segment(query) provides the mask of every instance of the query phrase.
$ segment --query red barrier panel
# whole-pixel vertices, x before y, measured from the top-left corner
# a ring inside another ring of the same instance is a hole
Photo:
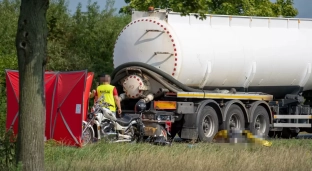
[[[6,79],[7,99],[7,110],[6,127],[7,129],[12,128],[14,132],[14,134],[17,134],[18,127],[18,123],[19,99],[19,77],[18,73],[19,72],[6,70]]]
[[[89,99],[89,94],[91,89],[92,83],[94,77],[94,73],[90,72],[89,72],[87,77],[85,90],[89,90],[87,91],[85,91],[84,96],[84,103],[83,108],[84,106],[83,115],[83,120],[86,120],[87,118],[88,109]]]
[[[57,141],[62,141],[67,144],[81,146],[80,138],[82,131],[82,120],[86,118],[88,103],[88,97],[85,95],[90,92],[91,85],[93,77],[93,73],[88,73],[86,71],[58,72],[45,72],[45,87],[46,109],[46,118],[45,135],[47,139],[54,139]],[[17,134],[18,126],[19,82],[19,76],[18,71],[10,70],[6,70],[7,100],[7,114],[6,129],[13,128],[14,133]]]
[[[45,134],[47,139],[51,139],[52,135],[51,132],[52,118],[54,114],[57,109],[57,104],[56,106],[55,101],[57,101],[56,95],[57,91],[57,82],[58,72],[46,72],[45,75],[45,91],[46,109],[46,119]]]
[[[73,72],[63,73],[59,74],[58,85],[58,108],[57,113],[55,119],[55,123],[58,123],[52,126],[52,134],[54,139],[60,140],[69,145],[80,144],[79,140],[82,132],[82,127],[81,125],[83,116],[82,113],[83,96],[84,92],[87,73],[86,71],[78,72]]]

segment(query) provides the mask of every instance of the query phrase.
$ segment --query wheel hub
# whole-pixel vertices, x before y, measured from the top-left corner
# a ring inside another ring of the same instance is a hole
[[[235,114],[234,114],[230,117],[229,124],[229,128],[231,129],[240,128],[241,123],[240,122],[238,116]]]
[[[257,130],[257,134],[264,134],[266,126],[266,123],[263,116],[260,115],[259,114],[255,120],[255,125],[254,125],[255,127],[256,132]]]
[[[206,116],[203,120],[202,126],[203,128],[204,133],[206,137],[210,137],[214,130],[214,124],[213,126],[214,122],[213,124],[212,119],[210,116]]]

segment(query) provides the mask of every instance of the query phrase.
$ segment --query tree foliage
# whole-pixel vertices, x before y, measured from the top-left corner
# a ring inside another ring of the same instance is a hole
[[[82,11],[82,4],[78,5],[76,10],[71,14],[68,8],[68,1],[64,0],[51,0],[47,14],[48,30],[48,53],[47,70],[58,70],[67,71],[85,69],[95,72],[96,76],[104,72],[109,74],[113,68],[112,58],[113,54],[114,43],[118,35],[123,28],[130,20],[130,16],[122,15],[116,15],[116,9],[113,8],[114,0],[108,0],[106,6],[103,10],[99,10],[99,6],[96,2],[92,3],[89,1],[86,8],[86,11]],[[5,69],[17,69],[17,55],[15,47],[15,36],[17,28],[17,23],[20,7],[20,0],[4,0],[0,2],[0,58],[0,102],[3,98],[4,103],[0,103],[0,120],[4,118],[6,104],[5,95]],[[3,129],[3,121],[1,127]]]
[[[88,71],[95,72],[95,78],[99,74],[112,72],[113,64],[112,58],[115,41],[118,35],[125,25],[129,23],[131,17],[123,14],[117,14],[116,9],[113,8],[114,0],[108,0],[104,9],[100,10],[99,6],[96,2],[92,3],[89,0],[85,11],[80,3],[75,11],[70,12],[68,6],[68,0],[50,0],[50,4],[46,16],[48,29],[47,60],[46,70],[55,70],[68,71],[84,69],[88,69]],[[5,69],[18,69],[17,60],[17,52],[15,46],[15,38],[17,27],[17,23],[20,10],[21,0],[0,0],[0,76],[0,145],[3,141],[4,137],[6,114],[6,100]],[[1,160],[3,156],[0,156]]]
[[[298,14],[298,10],[293,7],[293,0],[277,0],[276,2],[272,2],[269,0],[124,0],[128,5],[120,9],[120,13],[130,14],[132,9],[143,11],[147,10],[150,5],[156,8],[160,8],[164,9],[166,8],[170,8],[174,11],[179,12],[183,15],[187,15],[191,13],[198,13],[201,19],[204,19],[206,13],[213,14],[238,15],[253,16],[264,16],[273,17],[282,16],[293,17]]]
[[[113,0],[108,0],[104,9],[105,10],[100,11],[97,2],[92,3],[88,0],[87,11],[83,12],[81,4],[78,5],[76,10],[72,16],[67,11],[68,8],[64,0],[55,0],[52,5],[51,3],[50,10],[52,12],[48,13],[49,40],[48,38],[49,59],[47,67],[48,70],[63,70],[68,71],[72,70],[87,69],[95,72],[95,74],[106,72],[107,73],[111,72],[113,68],[112,61],[114,42],[122,28],[130,21],[130,17],[123,15],[114,15],[116,9],[113,8],[114,2]]]
[[[0,40],[0,135],[3,135],[5,128],[4,130],[6,115],[6,102],[5,79],[5,69],[17,69],[17,63],[15,43],[15,38],[17,27],[17,23],[19,11],[19,5],[20,1],[16,0],[3,0],[0,4]]]

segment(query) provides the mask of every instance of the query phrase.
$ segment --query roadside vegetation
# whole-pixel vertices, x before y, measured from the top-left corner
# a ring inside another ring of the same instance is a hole
[[[62,146],[57,146],[51,141],[46,144],[45,157],[46,170],[52,171],[61,170],[66,170],[70,171],[75,170],[95,170],[118,171],[130,171],[147,170],[151,171],[168,170],[172,170],[187,171],[191,170],[202,171],[215,171],[219,170],[234,171],[242,170],[251,171],[304,171],[311,170],[312,166],[311,160],[312,158],[312,141],[308,139],[295,139],[291,140],[273,140],[273,144],[270,148],[253,144],[240,144],[236,145],[232,144],[212,144],[200,143],[194,144],[180,143],[176,143],[171,146],[157,146],[149,144],[110,144],[103,142],[92,144],[80,149]]]
[[[101,11],[98,4],[90,1],[86,7],[84,11],[80,3],[74,11],[69,11],[68,4],[69,0],[50,0],[50,4],[47,15],[49,33],[48,38],[48,62],[45,70],[62,71],[82,70],[87,69],[95,74],[95,80],[98,74],[111,72],[113,68],[112,61],[114,42],[119,33],[128,22],[130,22],[131,16],[124,14],[120,14],[113,8],[114,0],[107,0],[105,8]],[[0,170],[8,170],[8,167],[11,167],[15,161],[15,144],[11,143],[11,133],[5,134],[6,111],[7,107],[6,96],[6,86],[5,69],[18,70],[15,42],[20,6],[20,0],[2,0],[0,3]]]

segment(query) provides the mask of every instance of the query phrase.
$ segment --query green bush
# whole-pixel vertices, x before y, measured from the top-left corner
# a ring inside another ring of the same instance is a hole
[[[49,32],[48,41],[48,62],[46,68],[47,70],[62,71],[67,71],[87,69],[95,74],[95,78],[103,72],[110,73],[113,68],[112,58],[113,54],[114,43],[119,33],[130,20],[131,17],[126,15],[116,15],[113,7],[114,1],[108,0],[105,10],[100,11],[96,2],[92,3],[89,0],[86,13],[81,11],[81,4],[78,5],[74,15],[70,14],[67,4],[68,1],[62,0],[51,0],[47,15]],[[4,0],[0,2],[0,53],[0,135],[3,135],[5,128],[6,112],[5,69],[18,69],[17,62],[17,56],[15,46],[15,37],[19,12],[20,0]]]
[[[13,131],[9,130],[0,137],[0,170],[6,170],[14,168],[15,164],[15,152],[16,138],[13,133]]]
[[[128,22],[130,22],[131,17],[126,15],[115,15],[116,9],[113,8],[114,0],[108,0],[105,9],[101,11],[96,3],[88,2],[86,13],[81,11],[82,6],[79,4],[73,16],[69,11],[68,6],[68,1],[64,0],[51,0],[47,15],[49,32],[48,39],[48,62],[46,68],[47,70],[62,71],[68,71],[86,69],[95,73],[95,78],[103,72],[110,73],[113,68],[112,58],[113,54],[114,43],[119,33]],[[6,98],[6,90],[5,69],[18,69],[17,57],[15,43],[15,38],[20,7],[20,0],[2,0],[0,3],[0,81],[0,170],[10,170],[14,168],[13,166],[15,158],[14,153],[15,144],[10,141],[12,134],[10,131],[5,133],[7,99]]]

